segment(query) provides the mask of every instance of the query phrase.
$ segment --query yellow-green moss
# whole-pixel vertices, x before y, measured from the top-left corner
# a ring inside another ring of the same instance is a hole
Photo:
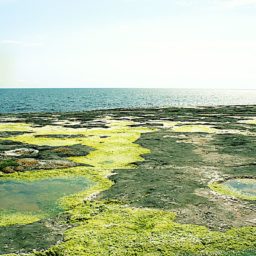
[[[86,156],[68,158],[78,163],[92,164],[93,168],[83,167],[78,167],[63,169],[20,173],[5,175],[6,179],[32,180],[75,175],[84,176],[95,183],[92,187],[82,192],[61,199],[60,204],[70,213],[72,222],[77,225],[67,231],[63,242],[49,249],[47,255],[63,255],[68,256],[99,255],[166,255],[171,256],[184,254],[203,255],[221,255],[225,252],[231,252],[240,251],[256,247],[256,228],[252,227],[235,228],[225,232],[218,232],[210,231],[205,227],[194,225],[179,224],[175,222],[175,214],[169,211],[146,209],[138,209],[124,206],[117,202],[97,201],[93,202],[88,199],[91,195],[110,188],[112,182],[107,178],[115,168],[131,168],[134,162],[143,160],[140,155],[150,152],[134,143],[142,133],[152,131],[151,129],[139,127],[130,127],[132,121],[115,121],[108,117],[105,120],[109,129],[84,129],[64,128],[60,126],[46,126],[41,128],[29,127],[33,132],[29,134],[20,135],[1,139],[8,139],[32,144],[56,146],[71,145],[80,143],[95,148]],[[174,127],[177,132],[216,132],[213,128],[201,125],[179,126],[168,124],[169,127]],[[86,137],[60,139],[58,138],[36,137],[34,135],[47,135],[49,134],[79,134]],[[44,255],[44,253],[31,253],[35,255]]]
[[[186,125],[174,126],[172,129],[172,131],[176,132],[187,133],[192,133],[196,132],[201,133],[216,133],[218,130],[207,125],[196,125],[190,124],[192,125]]]
[[[163,128],[172,128],[177,125],[181,123],[180,122],[170,121],[164,121],[160,123],[164,124],[163,125]]]
[[[248,249],[256,246],[256,228],[251,227],[235,228],[225,232],[220,232],[210,231],[205,227],[194,225],[179,224],[174,222],[175,214],[171,212],[160,210],[144,209],[140,209],[122,206],[116,203],[103,202],[89,202],[75,210],[81,214],[72,219],[80,224],[65,233],[65,242],[53,247],[50,251],[57,252],[61,255],[71,256],[80,255],[178,255],[188,253],[195,255],[221,255],[225,252],[240,251]]]
[[[242,120],[238,122],[248,124],[256,125],[256,117],[254,117],[254,118],[246,120]]]
[[[47,217],[43,215],[36,215],[29,213],[25,214],[21,213],[13,213],[2,211],[4,212],[0,212],[0,227],[3,226],[8,226],[18,224],[29,224],[37,221],[41,219]]]
[[[9,122],[11,123],[0,123],[0,132],[13,131],[32,131],[32,127],[29,124],[25,123],[13,123]]]
[[[4,256],[17,256],[17,254],[12,253],[10,254],[4,254]],[[32,255],[30,254],[26,254],[26,256]]]
[[[84,167],[79,167],[60,169],[23,172],[8,174],[4,174],[0,172],[1,179],[23,180],[33,182],[34,180],[59,177],[84,176],[95,184],[86,190],[74,195],[62,198],[60,201],[61,206],[69,210],[82,203],[84,199],[92,194],[108,189],[113,183],[107,178],[115,168],[132,168],[131,163],[144,160],[139,156],[150,151],[133,143],[139,138],[141,133],[152,131],[146,128],[131,128],[129,125],[133,123],[129,121],[116,121],[109,118],[106,121],[109,127],[108,129],[78,129],[52,126],[38,127],[30,127],[33,133],[1,138],[31,144],[42,145],[59,146],[81,144],[92,147],[96,149],[86,156],[72,157],[69,159],[75,162],[89,164],[94,168]],[[67,135],[74,134],[84,135],[86,137],[68,138],[58,138],[44,137],[43,135],[48,135],[65,134]],[[25,223],[30,223],[35,220],[32,216],[29,222],[28,217]],[[18,218],[10,224],[18,224],[19,218]],[[40,138],[36,135],[41,135]],[[12,128],[17,129],[16,126]],[[5,223],[3,218],[3,223]]]

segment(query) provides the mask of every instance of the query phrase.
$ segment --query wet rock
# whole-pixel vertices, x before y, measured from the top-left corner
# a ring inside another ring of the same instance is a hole
[[[20,166],[27,167],[32,167],[32,168],[38,165],[39,163],[39,161],[33,158],[25,158],[17,160],[17,162]]]
[[[25,170],[26,169],[22,166],[17,166],[16,168],[15,166],[15,171],[21,172]]]
[[[15,169],[12,167],[9,166],[2,169],[4,170],[1,170],[5,173],[11,173],[15,172]]]
[[[66,160],[41,160],[43,161],[39,161],[38,168],[41,169],[47,169],[62,168],[66,168],[73,167],[77,166],[77,164],[73,162]]]
[[[66,168],[73,167],[77,166],[77,164],[73,162],[66,160],[39,160],[32,158],[23,158],[23,159],[16,160],[18,164],[26,169],[51,169]]]
[[[8,157],[34,157],[38,155],[39,151],[35,149],[31,148],[19,148],[17,149],[5,151],[2,154],[3,156]]]
[[[78,144],[76,145],[69,146],[55,147],[54,148],[48,147],[50,148],[44,147],[45,148],[40,147],[39,150],[39,154],[38,158],[43,159],[59,159],[64,157],[79,156],[86,156],[89,152],[93,150],[93,149],[87,146]]]
[[[59,139],[65,138],[63,139],[68,138],[77,138],[86,137],[85,135],[75,134],[68,134],[70,135],[62,134],[48,134],[44,135],[35,135],[35,137],[52,138],[61,138]]]
[[[4,132],[0,132],[0,137],[4,137],[2,138],[7,137],[21,135],[29,132],[12,131],[2,131]]]
[[[18,254],[31,252],[34,250],[41,250],[46,249],[57,243],[61,242],[63,239],[63,235],[66,230],[71,227],[68,223],[68,215],[62,214],[51,219],[47,219],[36,222],[31,224],[25,225],[17,225],[4,227],[0,227],[0,254],[13,253],[18,253]]]

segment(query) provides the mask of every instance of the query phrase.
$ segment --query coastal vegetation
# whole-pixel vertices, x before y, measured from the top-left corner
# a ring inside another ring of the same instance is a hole
[[[246,179],[246,183],[255,184],[255,149],[256,127],[254,122],[256,114],[256,106],[230,106],[230,107],[139,109],[130,110],[126,109],[72,113],[0,115],[0,184],[7,184],[11,182],[31,184],[38,182],[81,178],[87,181],[83,188],[65,195],[61,194],[55,195],[54,206],[58,211],[33,211],[24,203],[24,209],[0,209],[0,254],[5,255],[53,256],[62,255],[199,255],[225,255],[251,256],[256,254],[256,233],[255,196],[245,196],[244,191],[234,191],[225,186],[225,181],[232,179]],[[39,190],[32,205],[41,206],[40,195]],[[253,184],[251,193],[255,195],[255,188]]]

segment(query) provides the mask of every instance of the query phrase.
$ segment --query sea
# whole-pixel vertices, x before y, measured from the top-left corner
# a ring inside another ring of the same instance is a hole
[[[138,108],[171,107],[171,106],[180,107],[211,106],[226,105],[256,105],[256,90],[217,90],[195,89],[131,89],[125,88],[121,89],[103,88],[46,88],[35,89],[0,89],[0,113],[22,113],[45,112],[65,112],[122,108]]]

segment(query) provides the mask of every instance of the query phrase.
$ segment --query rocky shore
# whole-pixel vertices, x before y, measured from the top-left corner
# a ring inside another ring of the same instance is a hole
[[[61,196],[58,191],[52,193],[59,199],[55,202],[58,212],[50,211],[41,200],[43,192],[47,199],[47,187],[40,192],[36,193],[33,202],[23,203],[21,199],[16,198],[23,207],[18,209],[0,203],[0,255],[71,255],[222,255],[233,255],[248,256],[256,255],[256,181],[255,177],[256,165],[256,106],[220,106],[216,107],[143,109],[120,109],[84,112],[54,113],[0,114],[0,198],[2,202],[9,201],[11,193],[22,193],[11,183],[34,182],[64,179],[72,180],[77,177],[87,180],[91,184],[78,191]],[[226,184],[226,180],[246,180],[245,184],[232,187]]]

